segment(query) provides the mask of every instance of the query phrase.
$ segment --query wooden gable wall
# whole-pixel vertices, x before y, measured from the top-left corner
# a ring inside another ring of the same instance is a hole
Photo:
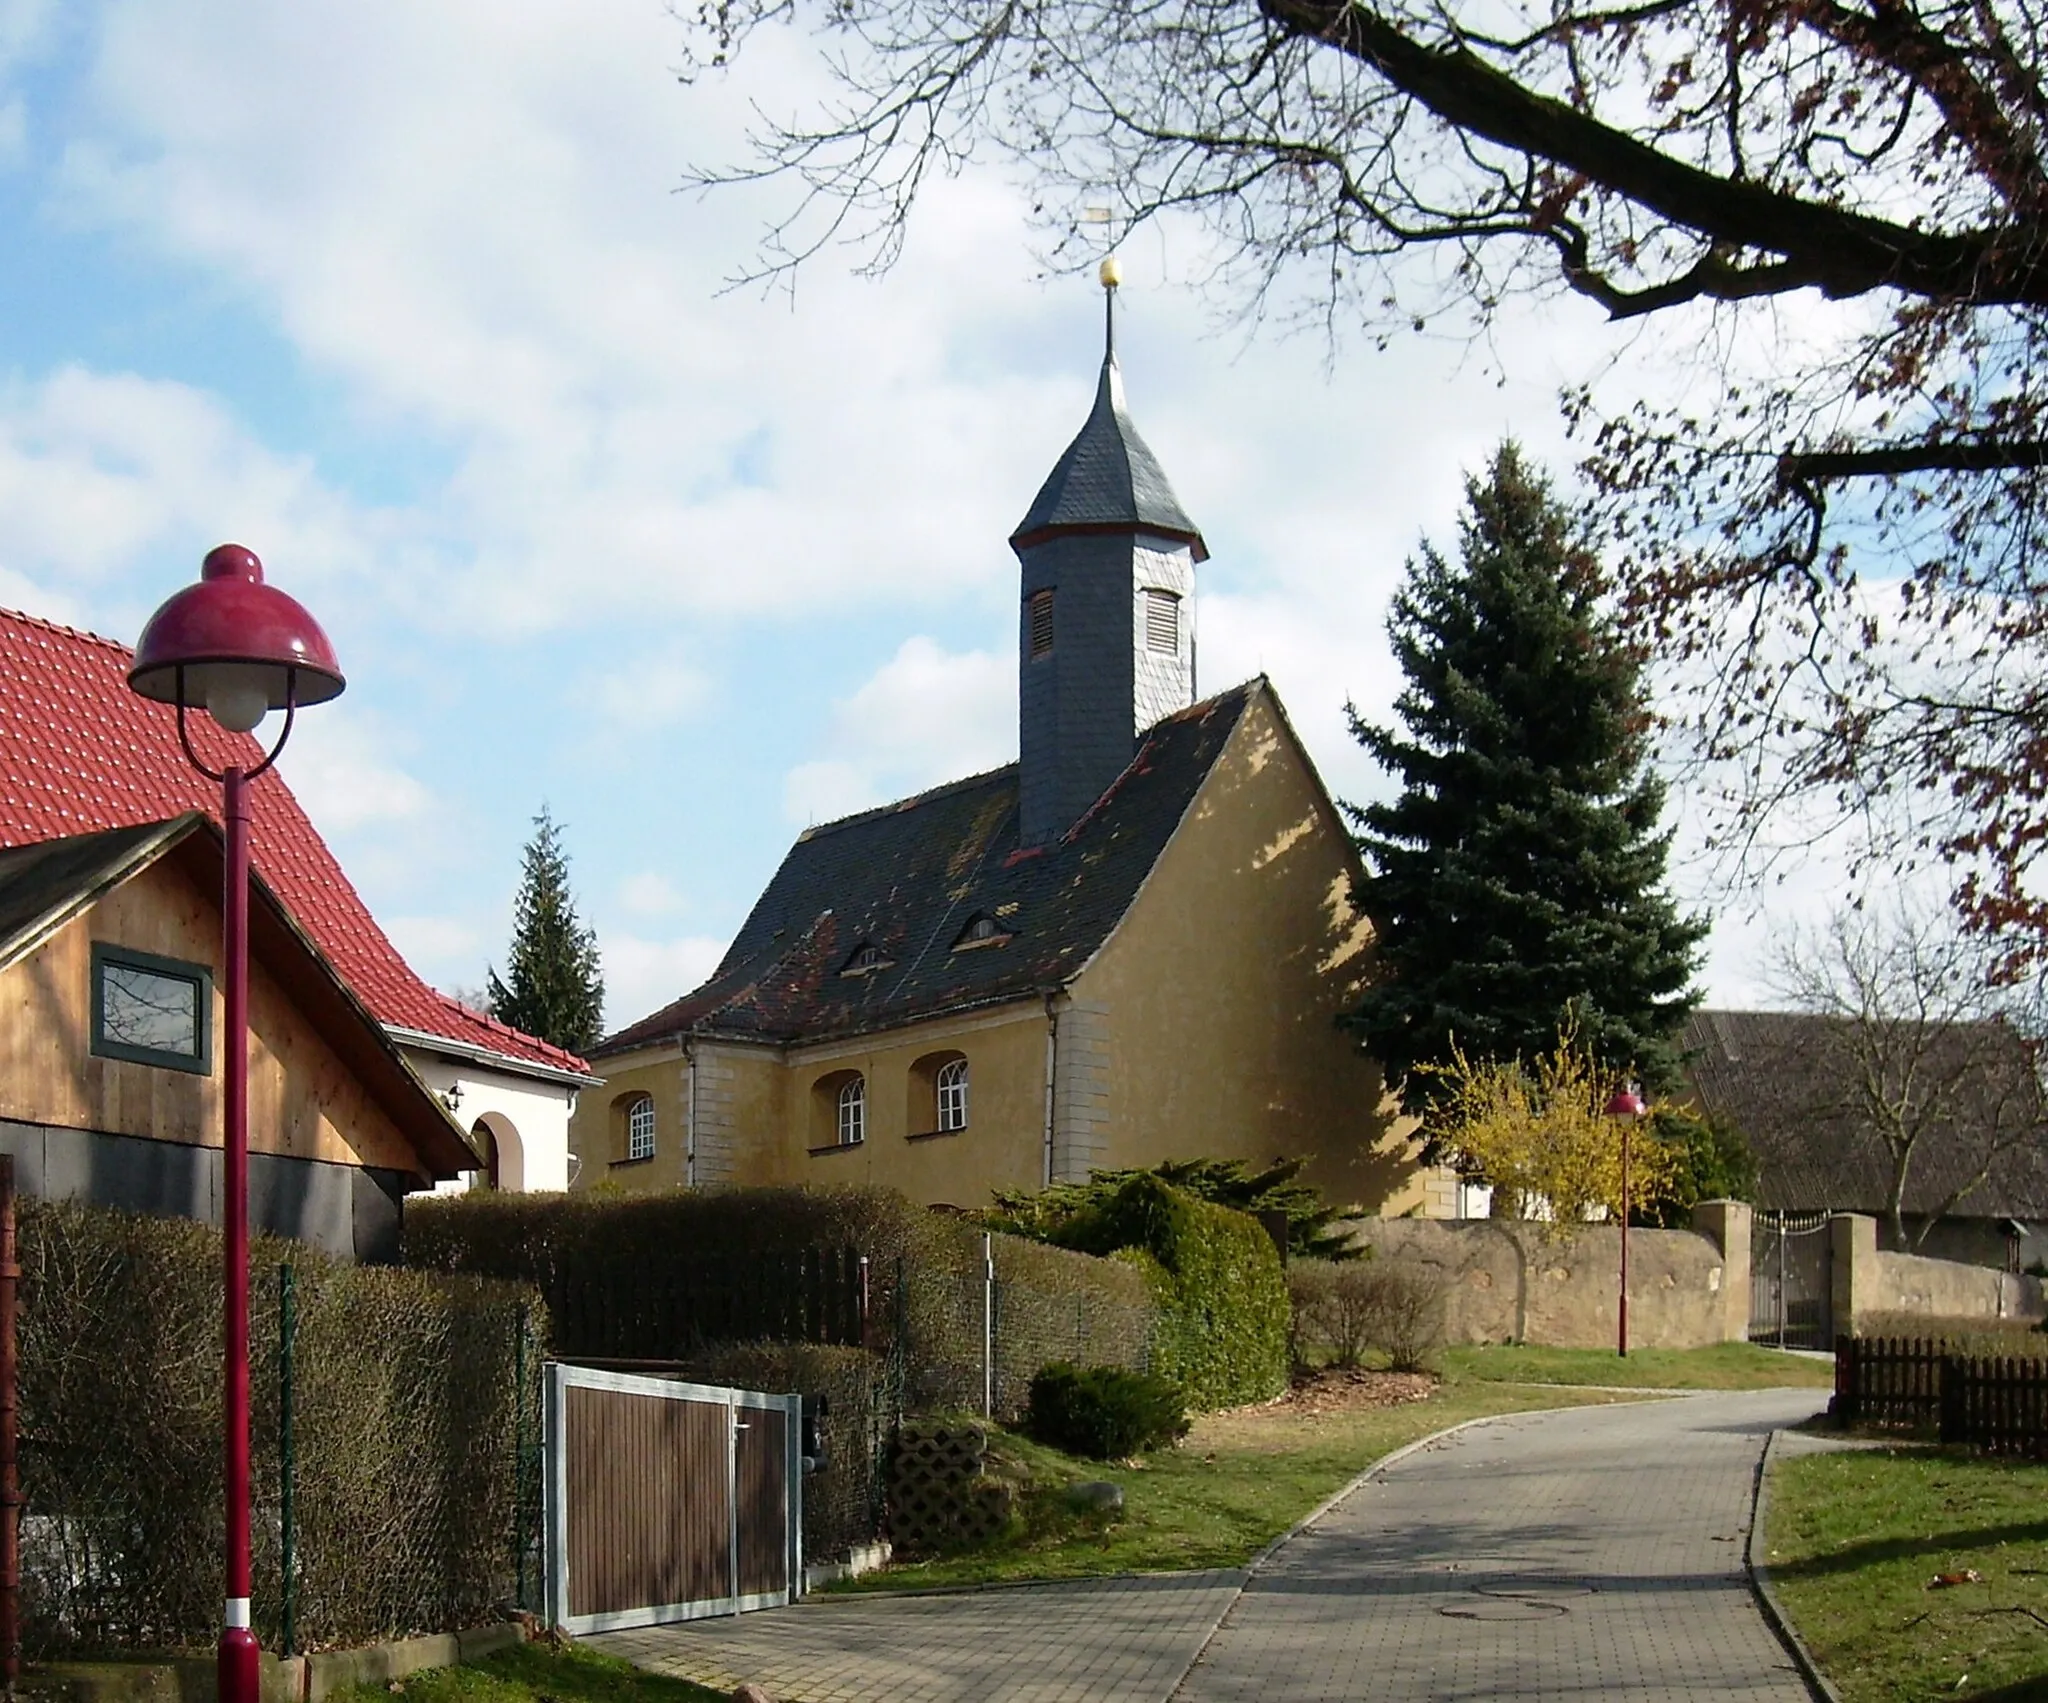
[[[217,895],[182,847],[132,877],[0,975],[0,1118],[217,1148],[221,1143],[221,915]],[[252,955],[250,994],[250,1145],[253,1152],[420,1174],[418,1154],[269,967]],[[209,967],[214,972],[213,1069],[206,1076],[96,1056],[91,1051],[92,946],[95,940]]]

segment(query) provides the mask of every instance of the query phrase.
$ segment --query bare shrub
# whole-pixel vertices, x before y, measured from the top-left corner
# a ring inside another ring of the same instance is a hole
[[[1370,1258],[1342,1263],[1319,1260],[1295,1260],[1287,1270],[1293,1312],[1290,1346],[1295,1365],[1305,1366],[1319,1359],[1338,1368],[1356,1368],[1368,1350],[1383,1345],[1380,1269]]]
[[[1385,1263],[1373,1271],[1378,1283],[1375,1345],[1386,1352],[1391,1370],[1408,1372],[1431,1369],[1443,1339],[1446,1294],[1443,1273],[1436,1266],[1413,1262]]]

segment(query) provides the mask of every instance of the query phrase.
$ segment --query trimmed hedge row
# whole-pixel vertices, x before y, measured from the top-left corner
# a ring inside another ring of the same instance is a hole
[[[281,1467],[279,1429],[279,1265],[295,1271],[295,1496],[297,1644],[342,1644],[454,1629],[494,1618],[512,1605],[522,1527],[537,1526],[537,1447],[522,1461],[514,1445],[522,1431],[538,1445],[538,1364],[547,1326],[536,1295],[521,1287],[342,1263],[299,1244],[256,1238],[252,1251],[252,1472],[256,1626],[266,1647],[277,1649],[281,1630]],[[206,1225],[26,1198],[19,1202],[23,1641],[33,1654],[211,1644],[221,1608],[221,1236]]]
[[[1290,1303],[1279,1254],[1261,1224],[1246,1215],[1196,1198],[1148,1174],[1140,1174],[1061,1230],[1061,1241],[1084,1252],[1115,1255],[1145,1275],[1158,1308],[1150,1370],[1180,1386],[1191,1408],[1218,1408],[1270,1398],[1287,1386]]]
[[[403,1256],[409,1265],[522,1280],[536,1285],[550,1305],[558,1351],[569,1356],[689,1360],[733,1342],[801,1339],[857,1342],[860,1336],[837,1328],[845,1310],[827,1296],[799,1307],[776,1287],[820,1249],[868,1257],[869,1347],[896,1356],[903,1407],[912,1412],[980,1409],[987,1309],[981,1232],[959,1219],[920,1208],[896,1191],[878,1188],[733,1187],[627,1196],[475,1194],[418,1202],[406,1212]],[[992,1243],[998,1290],[994,1323],[996,1411],[1005,1418],[1022,1411],[1031,1375],[1049,1360],[1067,1358],[1145,1370],[1155,1312],[1145,1279],[1120,1265],[1004,1235]]]

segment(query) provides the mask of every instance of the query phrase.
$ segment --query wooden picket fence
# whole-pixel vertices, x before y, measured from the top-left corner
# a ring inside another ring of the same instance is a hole
[[[1937,1340],[1843,1337],[1837,1338],[1835,1394],[1830,1410],[1838,1425],[1915,1433],[1996,1453],[2048,1459],[2048,1358],[1961,1354]]]

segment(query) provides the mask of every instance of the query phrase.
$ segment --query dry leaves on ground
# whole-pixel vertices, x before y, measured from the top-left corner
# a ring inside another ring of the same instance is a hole
[[[1318,1414],[1386,1408],[1423,1400],[1436,1393],[1438,1378],[1426,1373],[1398,1373],[1358,1369],[1346,1370],[1326,1369],[1298,1379],[1275,1406],[1286,1412]]]

